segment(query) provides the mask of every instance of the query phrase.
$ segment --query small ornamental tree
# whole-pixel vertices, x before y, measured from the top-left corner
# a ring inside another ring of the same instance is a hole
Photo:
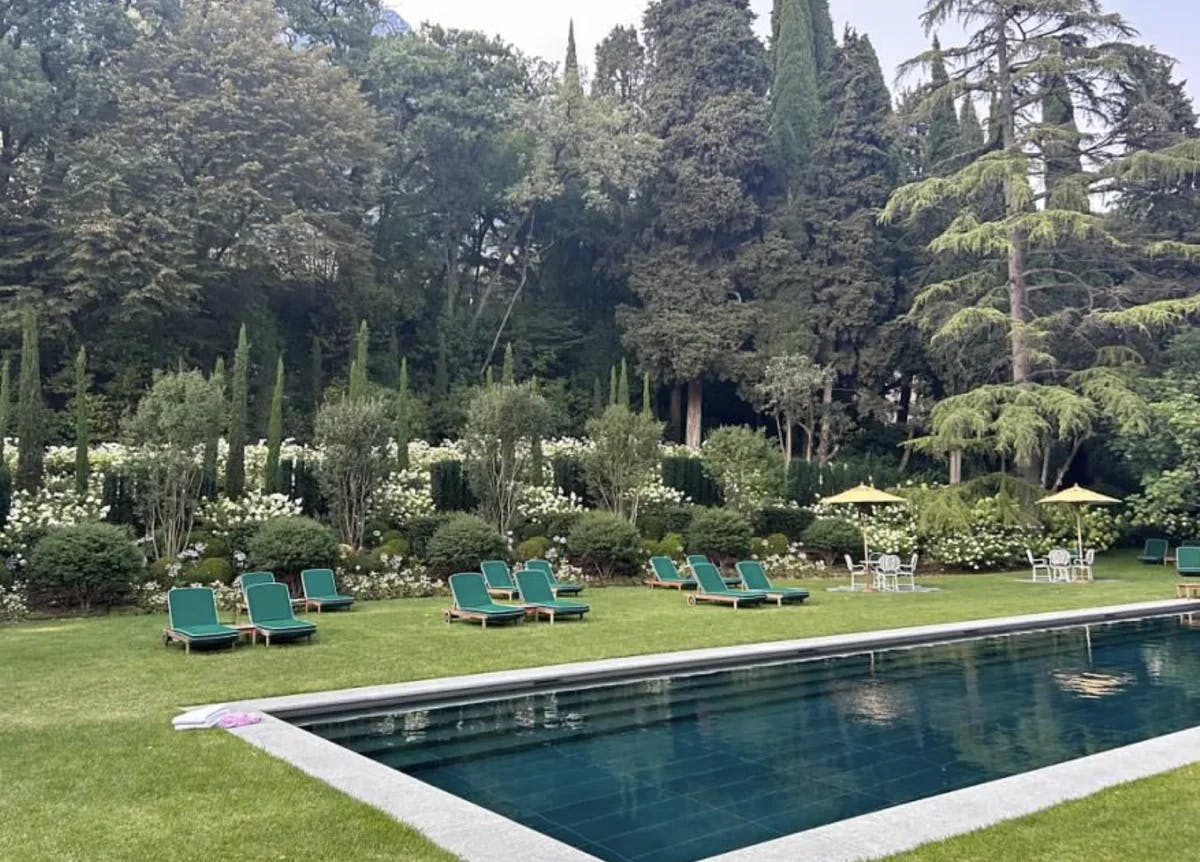
[[[43,475],[44,443],[44,404],[42,398],[37,322],[33,310],[27,310],[23,317],[21,362],[18,395],[17,430],[19,441],[16,483],[18,489],[33,491],[40,487]]]
[[[86,367],[86,349],[81,347],[76,357],[75,374],[75,396],[74,405],[76,433],[75,482],[76,492],[82,496],[88,492],[89,470],[89,422],[88,391]]]
[[[723,427],[713,432],[703,446],[703,463],[718,482],[727,506],[747,515],[782,497],[785,488],[778,450],[763,434],[744,427]]]
[[[378,488],[389,472],[387,445],[392,424],[385,403],[377,399],[367,397],[356,401],[349,398],[342,398],[323,404],[316,417],[316,441],[325,451],[318,476],[331,506],[330,514],[343,543],[357,550],[363,546],[366,520]]]
[[[247,433],[249,354],[249,345],[246,328],[243,323],[239,331],[238,343],[235,354],[227,439],[229,451],[227,455],[225,479],[225,494],[231,498],[241,498],[245,489],[245,466],[244,462]]]
[[[264,467],[263,488],[266,493],[274,493],[278,490],[280,457],[283,436],[282,419],[282,405],[284,386],[284,363],[281,356],[277,362],[276,375],[271,404],[267,432],[267,455]]]
[[[223,410],[223,391],[218,382],[197,371],[160,374],[139,404],[136,413],[125,422],[125,433],[138,454],[135,466],[141,477],[140,497],[154,553],[157,558],[175,557],[186,547],[192,530],[195,508],[201,492],[202,472],[201,456],[210,428],[219,423]]]
[[[594,446],[581,455],[585,479],[608,510],[630,521],[636,521],[641,491],[659,465],[659,445],[664,425],[641,413],[635,413],[626,406],[619,404],[608,408],[602,416],[588,421],[587,430]]]

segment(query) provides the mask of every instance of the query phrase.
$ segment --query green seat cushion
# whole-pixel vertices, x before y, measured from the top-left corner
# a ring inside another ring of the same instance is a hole
[[[211,624],[207,625],[176,626],[170,630],[191,640],[211,640],[232,639],[239,637],[239,633],[236,629],[218,624]]]
[[[316,626],[312,623],[300,620],[292,619],[279,619],[275,620],[254,620],[255,627],[271,633],[293,631],[298,633],[302,632],[315,630]]]

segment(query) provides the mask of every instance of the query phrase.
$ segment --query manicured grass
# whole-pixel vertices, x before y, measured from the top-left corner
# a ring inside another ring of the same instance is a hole
[[[441,623],[441,599],[362,604],[351,613],[314,616],[320,630],[314,644],[183,655],[182,649],[160,646],[161,617],[131,616],[40,622],[0,628],[0,746],[4,780],[0,782],[0,858],[159,859],[169,847],[172,858],[443,859],[449,857],[409,829],[219,732],[175,733],[168,723],[179,707],[192,704],[416,679],[546,663],[546,656],[568,661],[1167,598],[1173,597],[1173,572],[1135,565],[1127,554],[1102,565],[1097,583],[1083,586],[1018,583],[1014,575],[920,578],[941,592],[899,596],[828,593],[829,581],[805,584],[814,594],[806,607],[739,610],[687,606],[680,593],[639,588],[588,590],[593,612],[587,622],[480,629],[475,625]],[[1185,770],[917,852],[910,859],[1011,858],[1017,856],[1121,858],[1144,854],[1143,830],[1159,842],[1150,858],[1190,858],[1200,828],[1173,813],[1200,804],[1196,770]],[[1189,841],[1161,838],[1188,830]]]

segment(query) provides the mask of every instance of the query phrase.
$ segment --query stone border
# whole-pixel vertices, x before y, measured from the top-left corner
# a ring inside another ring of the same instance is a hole
[[[974,638],[1147,617],[1200,613],[1200,602],[1175,600],[1131,604],[765,643],[649,655],[209,705],[177,716],[176,726],[186,730],[216,712],[262,712],[260,723],[233,728],[228,731],[304,772],[422,832],[428,839],[471,862],[504,862],[516,858],[538,861],[596,862],[595,857],[493,812],[312,734],[284,720],[352,709],[403,708],[607,684],[641,677],[725,669],[755,663],[794,661]],[[758,860],[857,860],[875,858],[985,827],[1093,793],[1116,784],[1168,771],[1200,760],[1200,727],[867,814],[712,857],[727,862]]]

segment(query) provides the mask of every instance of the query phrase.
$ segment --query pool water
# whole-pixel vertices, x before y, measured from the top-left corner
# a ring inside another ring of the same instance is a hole
[[[1200,724],[1200,630],[1172,617],[979,639],[955,643],[642,681],[415,711],[378,710],[296,722],[321,736],[606,860],[687,862],[928,796],[1031,770]]]

